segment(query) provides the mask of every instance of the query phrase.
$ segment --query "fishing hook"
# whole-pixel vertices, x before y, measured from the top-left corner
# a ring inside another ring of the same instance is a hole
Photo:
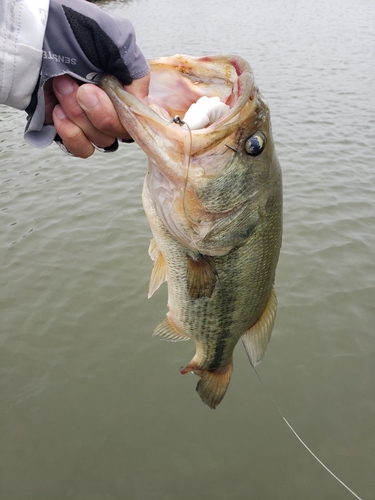
[[[186,125],[187,125],[186,122],[185,122],[177,115],[171,120],[175,123],[181,126]]]

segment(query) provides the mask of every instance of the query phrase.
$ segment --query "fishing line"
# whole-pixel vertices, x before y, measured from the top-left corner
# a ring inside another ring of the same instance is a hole
[[[266,393],[275,406],[282,419],[298,440],[304,447],[321,466],[337,481],[358,500],[363,500],[352,490],[337,476],[318,458],[302,439],[285,417],[282,412],[276,401],[263,382],[256,368],[252,365],[257,377],[264,389]],[[199,221],[193,221],[189,215],[186,207],[185,200],[190,166],[191,162],[192,148],[192,133],[189,125],[185,122],[177,115],[171,120],[175,123],[181,126],[185,125],[188,129],[190,140],[187,169],[183,192],[183,208],[185,216],[190,223],[192,222],[199,223]],[[225,145],[236,152],[238,151],[231,147],[232,146]],[[192,240],[195,245],[195,243],[193,236]],[[191,226],[189,230],[193,230]]]
[[[363,500],[352,490],[338,477],[321,461],[307,445],[298,434],[283,414],[275,399],[265,385],[258,372],[255,367],[252,365],[257,377],[266,393],[271,400],[274,404],[278,412],[286,424],[295,436],[304,447],[326,471],[344,487],[348,491],[358,500]]]
[[[205,260],[212,270],[220,283],[220,278],[215,266],[213,266],[210,260],[205,255],[200,253],[195,242],[193,234],[194,230],[190,223],[200,224],[200,221],[194,220],[190,216],[186,207],[185,201],[190,167],[191,163],[192,149],[193,138],[192,133],[190,126],[177,115],[171,120],[175,123],[181,126],[181,128],[184,124],[187,128],[189,133],[190,143],[188,158],[187,170],[184,184],[183,193],[183,206],[184,214],[189,223],[190,235],[191,240],[193,244],[197,249],[203,259]]]
[[[321,466],[337,481],[358,500],[363,500],[352,490],[337,476],[318,458],[302,439],[285,417],[282,412],[276,401],[263,382],[256,368],[252,365],[257,377],[265,391],[275,406],[282,419],[298,440],[304,447]],[[199,222],[197,221],[193,221],[189,215],[186,207],[185,200],[191,161],[192,149],[192,133],[188,124],[181,119],[177,114],[172,120],[175,123],[181,126],[185,125],[188,129],[190,140],[187,169],[183,191],[183,208],[185,216],[189,222]],[[236,152],[238,151],[227,145],[226,146]],[[195,245],[195,243],[193,236],[192,240]],[[192,227],[190,227],[191,231]]]
[[[193,139],[191,129],[188,124],[184,121],[177,115],[171,120],[175,123],[181,126],[181,128],[184,124],[187,128],[189,133],[190,143],[189,151],[188,156],[188,161],[186,174],[183,191],[183,196],[182,200],[184,213],[186,218],[189,222],[190,227],[190,231],[193,232],[193,227],[192,229],[191,223],[199,223],[199,221],[195,221],[189,216],[185,201],[190,167],[191,163],[192,149],[192,145]],[[191,233],[192,242],[196,245],[194,239]]]

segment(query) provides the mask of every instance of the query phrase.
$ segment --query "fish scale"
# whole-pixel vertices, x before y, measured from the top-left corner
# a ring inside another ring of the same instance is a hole
[[[183,55],[150,60],[151,74],[150,100],[153,104],[149,107],[128,93],[111,77],[104,77],[100,83],[111,99],[124,126],[148,156],[149,163],[142,196],[144,208],[154,237],[149,252],[154,264],[150,282],[150,297],[165,280],[168,287],[168,312],[166,318],[155,330],[153,335],[169,341],[193,340],[197,349],[193,359],[180,370],[182,374],[193,372],[200,377],[197,390],[203,402],[214,409],[225,395],[232,374],[234,349],[240,337],[253,367],[263,358],[270,339],[275,319],[277,302],[274,287],[275,274],[281,245],[282,231],[282,192],[281,171],[274,148],[268,106],[256,87],[249,64],[238,56],[212,56],[197,58]],[[190,130],[170,114],[176,109],[186,112],[201,96],[218,97],[227,105],[225,113],[205,128]]]

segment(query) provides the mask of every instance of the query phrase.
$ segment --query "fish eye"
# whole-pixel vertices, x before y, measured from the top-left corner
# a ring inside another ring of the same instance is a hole
[[[264,135],[261,131],[257,131],[245,141],[245,151],[248,155],[253,156],[257,156],[262,153],[266,143],[266,139]]]

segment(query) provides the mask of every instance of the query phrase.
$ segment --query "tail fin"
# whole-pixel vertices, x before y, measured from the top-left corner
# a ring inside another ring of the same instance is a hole
[[[199,369],[198,367],[194,368],[191,364],[181,370],[181,373],[187,373],[191,371],[200,376],[201,378],[197,384],[196,389],[204,404],[208,405],[212,409],[216,408],[223,398],[227,390],[231,377],[233,369],[232,360],[230,364],[215,371],[210,371]]]

